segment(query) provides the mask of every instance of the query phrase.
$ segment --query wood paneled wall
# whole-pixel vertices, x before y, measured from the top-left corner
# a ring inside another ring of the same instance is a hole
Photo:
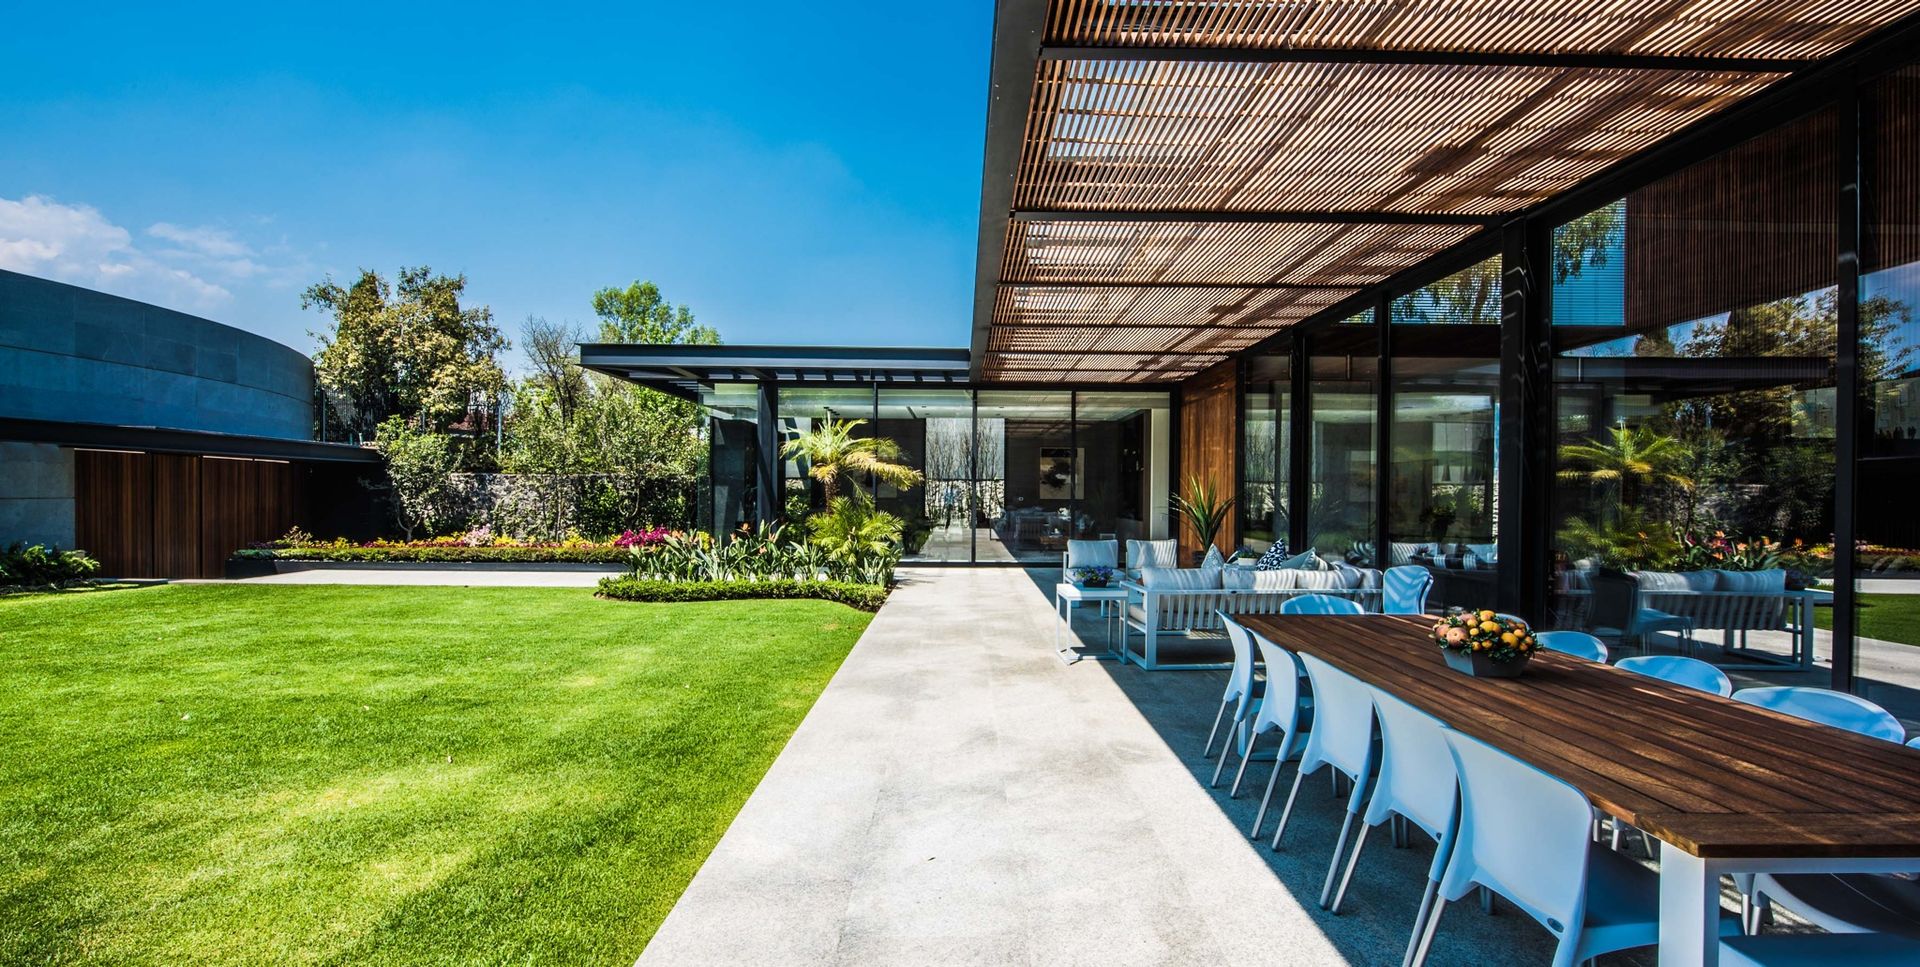
[[[1189,480],[1196,478],[1224,493],[1236,494],[1239,484],[1237,468],[1240,443],[1239,382],[1238,362],[1229,360],[1202,372],[1179,385],[1179,451],[1177,479],[1170,481],[1174,493],[1185,495]],[[1237,514],[1229,514],[1214,542],[1226,553],[1238,546]],[[1182,554],[1205,549],[1188,526],[1176,519]]]
[[[170,454],[79,450],[75,451],[76,543],[101,561],[103,574],[116,577],[151,578],[220,577],[232,552],[249,544],[278,538],[297,522],[303,495],[303,469],[285,462]]]

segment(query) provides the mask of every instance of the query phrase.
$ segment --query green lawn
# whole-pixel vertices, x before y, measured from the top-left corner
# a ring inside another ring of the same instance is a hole
[[[1859,594],[1859,624],[1858,633],[1862,636],[1898,643],[1920,645],[1920,595],[1872,594]],[[1815,612],[1815,623],[1818,628],[1830,630],[1832,626],[1832,608],[1817,608]]]
[[[628,964],[636,957],[871,617],[836,603],[797,601],[648,605],[595,600],[587,590],[182,585],[0,601],[0,963]]]

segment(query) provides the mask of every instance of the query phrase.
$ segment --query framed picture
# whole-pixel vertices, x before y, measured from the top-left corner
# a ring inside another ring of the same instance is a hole
[[[1084,457],[1084,448],[1073,449],[1066,447],[1041,447],[1039,451],[1038,498],[1042,500],[1054,500],[1083,499],[1085,494]]]

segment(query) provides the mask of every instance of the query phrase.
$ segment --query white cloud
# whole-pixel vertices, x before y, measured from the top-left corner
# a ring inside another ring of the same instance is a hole
[[[209,226],[185,227],[166,222],[158,222],[146,229],[148,235],[172,242],[186,250],[207,257],[225,259],[247,258],[256,254],[251,246],[239,240],[230,231]]]
[[[199,274],[212,268],[241,279],[258,270],[245,245],[226,233],[209,229],[179,229],[161,222],[148,232],[178,246],[151,252],[135,244],[132,234],[89,205],[66,205],[42,195],[29,195],[17,200],[0,197],[0,268],[62,281],[172,307],[205,312],[231,302],[232,292]],[[178,239],[155,231],[163,226],[180,234]]]

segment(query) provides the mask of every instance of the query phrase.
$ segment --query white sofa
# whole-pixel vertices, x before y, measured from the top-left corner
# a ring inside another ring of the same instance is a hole
[[[1122,656],[1148,670],[1227,668],[1232,664],[1227,660],[1162,664],[1159,654],[1162,634],[1185,638],[1197,633],[1223,633],[1219,614],[1238,615],[1277,614],[1285,601],[1295,596],[1318,593],[1354,598],[1369,612],[1381,610],[1381,571],[1348,567],[1316,571],[1289,569],[1263,571],[1232,566],[1216,568],[1144,568],[1138,578],[1121,582],[1129,597],[1123,617]],[[1135,632],[1141,647],[1134,650]]]

